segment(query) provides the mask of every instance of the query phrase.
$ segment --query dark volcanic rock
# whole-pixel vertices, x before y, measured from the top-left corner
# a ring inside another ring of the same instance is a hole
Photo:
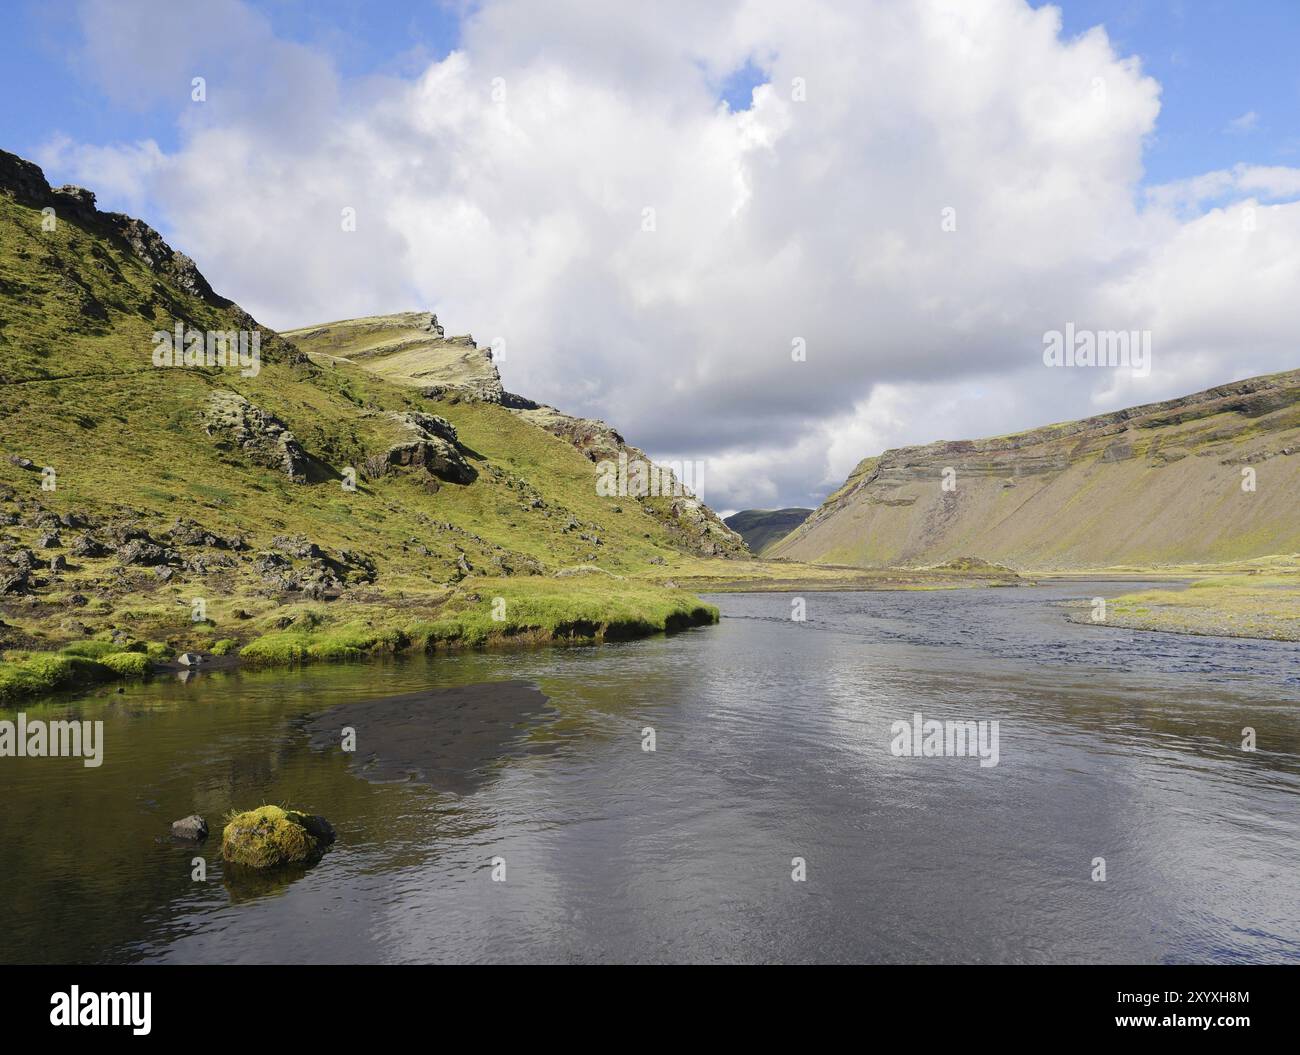
[[[386,454],[387,461],[394,465],[420,467],[436,477],[453,483],[468,484],[477,478],[477,472],[466,460],[460,450],[454,425],[439,416],[421,412],[395,413],[389,415],[409,434],[410,439],[391,445]]]
[[[110,551],[108,547],[90,535],[82,535],[73,542],[70,551],[73,556],[79,557],[98,558],[107,556]]]
[[[166,561],[168,554],[162,547],[142,539],[138,539],[127,544],[117,551],[117,556],[122,565],[138,565],[153,566],[161,564]]]

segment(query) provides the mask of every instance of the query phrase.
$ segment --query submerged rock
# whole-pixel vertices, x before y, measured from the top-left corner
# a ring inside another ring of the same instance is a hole
[[[171,826],[171,834],[177,838],[199,841],[207,837],[209,830],[206,820],[198,814],[194,814],[173,822]]]
[[[229,863],[258,870],[314,862],[335,839],[333,827],[323,818],[271,805],[231,816],[222,833],[222,858]]]

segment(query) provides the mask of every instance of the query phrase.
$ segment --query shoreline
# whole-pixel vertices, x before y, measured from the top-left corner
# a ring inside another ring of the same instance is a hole
[[[473,581],[473,592],[464,592],[455,608],[412,603],[399,607],[400,598],[384,598],[382,603],[347,602],[282,604],[237,640],[210,623],[171,626],[167,641],[85,639],[77,642],[53,642],[41,649],[6,650],[0,669],[0,712],[124,681],[204,670],[291,668],[310,663],[342,663],[376,656],[514,648],[627,641],[717,624],[719,609],[684,591],[628,580],[616,596],[592,589],[585,577],[562,579],[521,579],[517,581]],[[200,657],[198,663],[182,663],[186,654]]]
[[[1288,565],[1277,575],[1240,567],[1016,571],[979,563],[923,569],[870,569],[786,564],[782,562],[683,561],[681,565],[617,579],[618,588],[604,576],[511,580],[473,579],[460,585],[452,605],[430,598],[380,597],[322,604],[302,602],[280,605],[253,624],[237,628],[212,623],[143,628],[167,639],[52,641],[45,649],[10,649],[0,670],[0,711],[96,689],[166,674],[288,668],[308,663],[359,661],[377,656],[626,641],[718,623],[720,611],[697,594],[820,592],[893,592],[1025,587],[1068,582],[1145,583],[1148,589],[1110,599],[1102,623],[1066,612],[1070,622],[1121,629],[1245,640],[1300,641],[1300,580]],[[179,662],[185,652],[199,656],[198,664]]]

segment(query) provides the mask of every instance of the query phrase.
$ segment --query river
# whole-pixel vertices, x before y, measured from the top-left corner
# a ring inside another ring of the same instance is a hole
[[[806,594],[806,620],[793,621],[791,594],[720,594],[721,624],[643,641],[164,678],[24,708],[29,718],[76,716],[105,722],[104,764],[92,770],[76,759],[0,758],[0,962],[410,962],[439,961],[1300,962],[1300,645],[1133,632],[1067,622],[1059,600],[1127,593],[1135,584],[1078,583],[969,591]],[[504,710],[443,709],[420,720],[459,771],[414,781],[375,771],[311,734],[328,708],[386,696],[494,681],[528,681],[546,695]],[[329,818],[339,839],[316,867],[257,885],[226,881],[219,858],[220,817],[267,802],[289,803]],[[926,719],[998,722],[997,765],[972,757],[899,757],[890,751],[895,722]],[[210,820],[214,835],[199,847],[170,839],[169,822],[197,810]],[[1254,729],[1256,750],[1242,750],[1244,728]],[[201,856],[207,881],[192,878]]]

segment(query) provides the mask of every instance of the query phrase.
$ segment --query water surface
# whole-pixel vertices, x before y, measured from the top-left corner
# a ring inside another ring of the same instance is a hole
[[[721,595],[722,624],[640,642],[161,679],[103,695],[24,708],[31,718],[73,715],[105,721],[105,763],[95,770],[70,759],[0,759],[0,960],[137,962],[675,961],[1300,962],[1300,647],[1288,644],[1183,637],[1069,624],[1056,600],[1128,593],[1134,584],[1074,583],[1014,590],[806,594],[807,621],[792,621],[790,594]],[[356,766],[320,732],[323,711],[373,698],[494,681],[536,684],[545,702],[464,714],[436,729],[440,751],[461,766],[457,779],[410,780],[382,766]],[[251,887],[224,880],[215,837],[198,848],[168,839],[169,822],[196,810],[210,819],[270,800],[327,816],[339,841],[312,870]],[[895,758],[889,751],[891,723],[912,716],[999,721],[1000,764],[982,769],[975,758]],[[1243,727],[1256,730],[1258,751],[1241,750]],[[191,879],[194,856],[206,859],[207,882]],[[807,882],[791,881],[794,857],[805,859]],[[1106,882],[1091,881],[1097,857],[1106,859]],[[504,861],[505,882],[493,882],[493,860]]]

